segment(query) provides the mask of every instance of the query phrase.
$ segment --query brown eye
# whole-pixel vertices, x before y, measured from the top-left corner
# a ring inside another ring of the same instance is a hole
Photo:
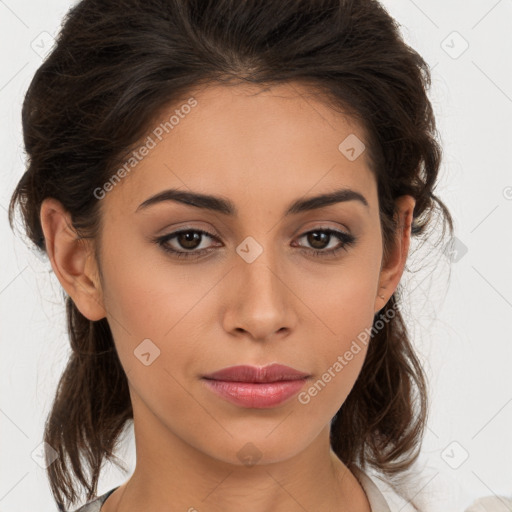
[[[330,240],[332,236],[324,231],[313,231],[306,234],[308,243],[310,243],[313,248],[320,249],[324,249]]]
[[[332,229],[316,229],[303,234],[299,239],[305,238],[307,243],[310,247],[306,247],[299,244],[299,247],[303,247],[303,248],[316,256],[333,256],[343,249],[346,250],[356,242],[356,238],[352,235],[344,232]],[[338,242],[337,245],[330,247],[331,242]]]
[[[207,244],[208,239],[218,241],[217,237],[212,234],[202,230],[192,229],[187,229],[174,232],[164,236],[156,238],[154,242],[158,244],[164,251],[180,258],[195,257],[199,257],[213,249],[213,244]],[[206,246],[201,247],[204,241],[206,241]]]
[[[186,231],[184,232],[180,232],[176,237],[177,242],[185,249],[196,249],[200,244],[203,235],[196,231]]]

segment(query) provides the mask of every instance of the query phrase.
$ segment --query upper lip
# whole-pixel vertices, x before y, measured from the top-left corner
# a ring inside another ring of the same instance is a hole
[[[280,364],[273,364],[262,367],[259,367],[247,365],[243,365],[227,367],[218,371],[203,376],[203,378],[214,380],[244,382],[263,383],[281,381],[297,380],[309,377],[309,374],[297,370],[288,366]]]

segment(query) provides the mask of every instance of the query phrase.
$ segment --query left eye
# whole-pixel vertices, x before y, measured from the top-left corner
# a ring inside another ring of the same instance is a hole
[[[175,232],[155,239],[154,241],[165,251],[179,258],[190,258],[199,257],[204,254],[211,251],[213,247],[200,247],[205,237],[220,242],[216,236],[203,230],[188,229]],[[300,236],[298,239],[306,238],[307,242],[311,247],[305,247],[299,244],[297,245],[315,256],[332,256],[342,249],[347,250],[349,246],[353,245],[356,239],[353,235],[332,229],[324,228],[309,231]],[[333,247],[329,248],[330,243],[337,240],[338,244]],[[175,240],[179,247],[172,246],[170,242]]]
[[[331,229],[318,229],[316,230],[310,231],[300,236],[299,238],[306,238],[308,244],[310,244],[315,252],[320,251],[330,253],[353,242],[354,238],[349,234],[339,231]],[[328,249],[330,242],[338,242],[338,244]]]

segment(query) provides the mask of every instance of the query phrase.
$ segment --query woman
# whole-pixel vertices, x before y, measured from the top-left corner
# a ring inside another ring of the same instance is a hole
[[[88,503],[80,511],[129,512],[137,510],[282,511],[308,510],[359,511],[414,510],[419,506],[411,496],[401,496],[393,482],[416,462],[426,421],[427,399],[425,378],[400,313],[400,284],[412,237],[424,236],[437,209],[452,231],[451,214],[434,193],[441,158],[431,104],[426,94],[431,79],[425,61],[402,40],[396,23],[377,1],[309,0],[291,1],[187,0],[83,0],[69,11],[54,50],[36,73],[26,95],[22,116],[28,166],[11,199],[10,219],[19,204],[29,237],[48,257],[65,292],[71,352],[45,428],[44,439],[52,449],[47,470],[52,492],[61,510],[68,510],[79,500],[79,487],[85,488]],[[121,432],[133,420],[138,464],[130,480],[98,497],[96,492],[102,463],[111,459]],[[396,497],[381,492],[368,472],[371,468],[387,480]]]

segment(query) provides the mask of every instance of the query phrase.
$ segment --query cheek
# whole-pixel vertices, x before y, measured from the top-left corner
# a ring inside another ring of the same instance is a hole
[[[214,304],[220,300],[216,287],[226,270],[212,266],[200,271],[192,265],[179,266],[167,261],[163,256],[155,257],[153,251],[138,250],[118,250],[123,256],[116,259],[107,258],[103,267],[104,281],[104,297],[108,320],[122,365],[131,382],[138,390],[153,393],[158,389],[163,390],[162,381],[167,392],[157,391],[165,404],[174,394],[178,399],[183,391],[172,376],[180,382],[197,373],[199,354],[204,352],[204,343],[211,344],[204,334],[212,330],[205,328],[205,320],[214,319]],[[146,368],[145,363],[151,363]]]
[[[200,334],[201,326],[197,317],[206,315],[205,309],[211,302],[203,299],[218,279],[211,275],[201,275],[201,279],[192,279],[188,272],[170,271],[168,265],[152,264],[141,255],[141,258],[129,256],[109,263],[104,267],[105,295],[108,318],[120,360],[128,379],[136,400],[142,399],[152,410],[165,416],[165,411],[188,411],[186,416],[190,421],[195,416],[203,418],[204,412],[184,389],[188,376],[194,373],[200,348],[198,344],[205,337]]]
[[[373,320],[372,295],[357,288],[351,294],[349,289],[338,293],[333,301],[326,301],[320,309],[323,322],[329,326],[329,332],[324,328],[316,330],[324,334],[315,338],[320,341],[315,344],[314,350],[309,349],[314,365],[314,378],[298,397],[298,403],[307,410],[309,415],[321,418],[332,418],[343,404],[353,387],[358,377],[366,357]]]
[[[373,320],[376,294],[378,285],[380,261],[375,252],[359,250],[357,253],[353,253],[338,264],[313,268],[294,277],[293,290],[308,308],[303,308],[310,319],[309,323],[316,321],[318,331],[332,342],[325,345],[331,350],[341,350],[354,337],[361,331],[372,324]]]
[[[334,415],[349,394],[359,374],[365,360],[374,318],[375,295],[378,284],[380,261],[370,250],[366,254],[344,260],[338,267],[332,266],[328,271],[330,277],[315,275],[303,280],[298,294],[306,298],[305,302],[313,313],[308,321],[317,334],[314,339],[318,340],[314,348],[316,379],[299,397],[299,401],[311,410],[313,414],[322,410],[321,414]]]
[[[112,318],[112,326],[120,335],[119,339],[126,338],[128,332],[134,343],[138,339],[151,338],[161,340],[185,318],[187,313],[196,307],[218,279],[217,272],[200,272],[191,265],[178,265],[174,262],[168,261],[152,246],[146,245],[126,244],[120,238],[110,241],[111,246],[117,245],[118,258],[104,258],[103,270],[104,278],[104,301],[107,312]]]

